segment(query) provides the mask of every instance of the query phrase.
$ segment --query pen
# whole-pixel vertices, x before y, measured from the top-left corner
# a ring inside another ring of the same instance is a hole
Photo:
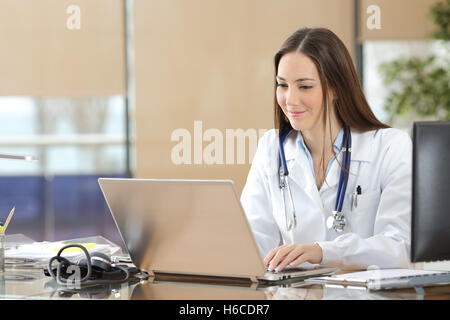
[[[5,223],[0,232],[0,234],[5,234],[7,228],[14,213],[15,209],[15,207],[13,207],[9,214]]]
[[[19,160],[32,161],[36,161],[37,159],[37,158],[31,155],[22,155],[8,154],[4,154],[0,153],[0,158],[2,159]]]
[[[0,222],[0,234],[1,234],[3,229],[4,223],[2,222]]]
[[[356,189],[356,193],[354,201],[354,207],[357,208],[357,202],[358,196],[362,194],[362,190],[360,185],[358,185]]]

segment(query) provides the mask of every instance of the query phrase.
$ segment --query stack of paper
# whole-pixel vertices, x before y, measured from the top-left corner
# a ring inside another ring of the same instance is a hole
[[[335,284],[346,286],[365,286],[368,288],[373,290],[391,288],[399,288],[411,286],[413,282],[410,280],[421,278],[423,283],[426,283],[427,277],[431,280],[435,280],[431,277],[446,276],[450,275],[450,272],[442,271],[421,270],[409,269],[375,269],[365,271],[321,277],[307,279],[305,282],[310,283]],[[438,282],[430,281],[430,283],[436,283]]]
[[[5,249],[5,260],[6,264],[10,263],[13,261],[18,262],[22,261],[24,263],[44,263],[49,261],[53,257],[57,255],[60,249],[69,244],[65,241],[49,242],[46,241],[42,242],[36,242],[29,244],[24,244]],[[113,246],[109,244],[83,243],[76,243],[85,247],[90,254],[96,252],[101,252],[110,256],[116,253],[122,249],[117,246]],[[76,261],[86,256],[80,248],[71,247],[64,250],[61,255],[71,261]]]

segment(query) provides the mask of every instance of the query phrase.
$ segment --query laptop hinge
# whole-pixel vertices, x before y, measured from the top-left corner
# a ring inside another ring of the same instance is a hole
[[[149,282],[153,282],[155,278],[155,275],[153,271],[150,270],[148,271],[147,272],[149,276],[150,277],[146,280]]]
[[[252,283],[250,287],[250,288],[255,289],[256,289],[259,283],[259,282],[255,276],[250,276],[249,279],[250,279]]]

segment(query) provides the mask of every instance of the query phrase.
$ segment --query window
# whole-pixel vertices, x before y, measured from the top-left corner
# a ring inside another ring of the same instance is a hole
[[[364,91],[369,104],[377,117],[384,122],[388,122],[389,114],[383,109],[390,91],[398,88],[386,86],[383,82],[383,77],[379,71],[379,67],[382,63],[391,61],[401,57],[408,57],[406,58],[417,57],[424,58],[433,55],[437,56],[437,61],[443,61],[446,56],[446,50],[443,43],[439,41],[422,41],[365,41],[363,44],[363,75]],[[412,127],[413,122],[418,120],[414,115],[406,116],[395,120],[391,125],[410,132]],[[438,120],[433,115],[429,120]]]
[[[98,177],[124,177],[128,169],[126,157],[127,150],[130,146],[126,140],[126,117],[125,98],[119,95],[106,97],[72,98],[65,97],[37,99],[28,97],[0,97],[0,153],[29,154],[37,157],[39,161],[33,162],[0,159],[0,205],[1,219],[5,219],[12,207],[16,206],[16,211],[8,230],[9,234],[22,233],[37,241],[66,239],[97,235],[101,235],[121,245],[120,238],[97,182]]]

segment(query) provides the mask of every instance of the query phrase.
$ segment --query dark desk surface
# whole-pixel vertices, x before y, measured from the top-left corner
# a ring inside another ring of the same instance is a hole
[[[7,268],[5,272],[0,275],[0,299],[107,299],[118,300],[122,299],[129,300],[157,299],[184,300],[264,300],[268,299],[327,300],[342,299],[369,300],[404,299],[410,300],[433,299],[450,299],[450,285],[429,287],[424,288],[425,292],[423,296],[416,293],[414,289],[410,289],[375,291],[369,291],[364,288],[346,288],[304,283],[292,283],[285,287],[280,286],[260,287],[250,284],[242,284],[219,282],[190,281],[186,280],[176,281],[172,278],[157,277],[148,281],[137,281],[133,283],[111,286],[99,286],[77,290],[69,290],[56,284],[54,280],[44,275],[42,269],[29,269]]]

